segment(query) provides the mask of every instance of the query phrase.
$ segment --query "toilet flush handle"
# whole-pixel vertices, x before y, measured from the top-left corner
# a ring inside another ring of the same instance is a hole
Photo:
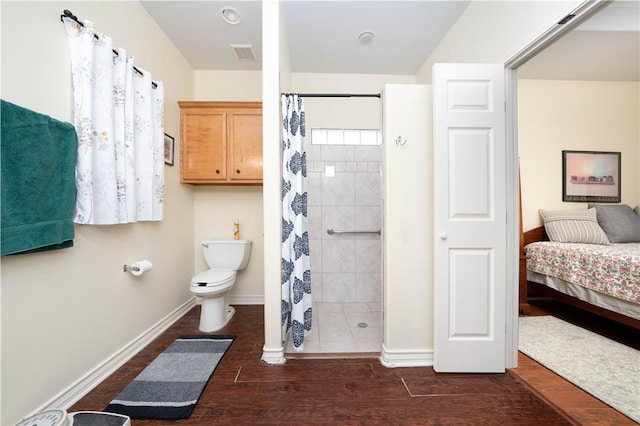
[[[209,246],[209,244],[205,243],[200,244],[205,248],[208,248]]]

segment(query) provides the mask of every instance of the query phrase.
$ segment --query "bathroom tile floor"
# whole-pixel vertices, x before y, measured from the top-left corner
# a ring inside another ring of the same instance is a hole
[[[313,304],[312,330],[305,338],[303,353],[294,350],[291,340],[288,341],[285,351],[288,356],[322,354],[379,354],[382,346],[382,312],[380,303],[335,303],[319,302]]]

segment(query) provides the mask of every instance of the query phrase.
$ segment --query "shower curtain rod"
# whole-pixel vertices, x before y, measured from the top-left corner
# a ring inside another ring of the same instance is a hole
[[[281,94],[286,96],[293,95],[297,95],[301,97],[328,97],[332,98],[337,97],[374,97],[379,98],[381,97],[380,93],[374,94],[332,94],[310,93],[283,93]]]
[[[65,9],[60,17],[61,22],[64,22],[62,18],[68,18],[72,20],[82,27],[84,27],[84,25],[76,16],[72,14],[72,12],[66,9]],[[141,76],[143,76],[143,74],[139,69],[134,66],[133,68],[136,73]],[[118,52],[114,49],[112,49],[113,54],[117,56],[118,56]],[[153,88],[157,88],[157,84],[156,83],[152,81],[152,86]],[[99,40],[98,34],[97,36],[94,32],[94,38],[95,38]]]

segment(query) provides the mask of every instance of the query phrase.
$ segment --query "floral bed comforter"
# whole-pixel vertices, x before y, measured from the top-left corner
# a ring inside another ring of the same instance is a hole
[[[640,243],[625,243],[605,245],[547,242],[536,242],[526,245],[525,250],[527,257],[527,269],[542,274],[562,279],[589,289],[631,302],[640,303]]]

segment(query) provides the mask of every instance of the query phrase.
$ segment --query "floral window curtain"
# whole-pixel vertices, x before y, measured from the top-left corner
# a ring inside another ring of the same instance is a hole
[[[282,115],[283,119],[282,140],[282,262],[282,319],[283,337],[291,330],[293,346],[296,351],[303,351],[304,336],[311,330],[312,307],[311,294],[311,281],[308,228],[307,223],[307,179],[305,141],[305,116],[302,98],[296,95],[282,96]]]
[[[78,158],[76,170],[77,201],[74,222],[82,224],[113,224],[162,220],[163,216],[165,189],[164,176],[164,90],[161,82],[156,82],[154,88],[150,73],[142,69],[134,70],[133,57],[127,57],[125,49],[117,49],[117,55],[113,53],[112,41],[109,37],[96,34],[90,21],[84,20],[82,26],[68,18],[64,18],[71,61],[73,84],[74,123],[78,136]]]

